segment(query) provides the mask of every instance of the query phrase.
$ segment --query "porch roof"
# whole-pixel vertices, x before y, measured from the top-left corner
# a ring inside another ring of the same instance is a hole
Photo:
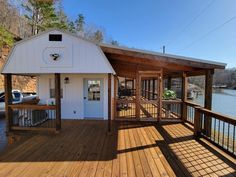
[[[150,51],[132,48],[104,44],[99,45],[111,63],[114,69],[117,71],[117,67],[121,66],[122,64],[127,65],[139,65],[142,69],[147,70],[145,69],[154,70],[161,67],[164,71],[164,74],[177,73],[185,71],[188,72],[195,73],[195,75],[201,75],[202,71],[208,70],[221,69],[225,69],[226,65],[225,63],[218,62],[200,59],[193,58],[174,55],[168,54],[164,54],[157,52]],[[132,69],[132,66],[128,67]]]

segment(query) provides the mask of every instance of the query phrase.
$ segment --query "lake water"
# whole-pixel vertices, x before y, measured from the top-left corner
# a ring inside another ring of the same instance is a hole
[[[236,90],[224,89],[219,92],[217,92],[213,93],[212,106],[212,110],[219,113],[230,116],[236,119]],[[201,96],[201,95],[196,99],[192,101],[195,102],[199,104],[203,105],[204,101],[204,96]]]

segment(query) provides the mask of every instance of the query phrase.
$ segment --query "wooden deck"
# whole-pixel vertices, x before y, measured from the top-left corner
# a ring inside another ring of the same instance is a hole
[[[193,138],[191,129],[180,123],[162,124],[156,125],[156,123],[138,122],[123,123],[115,122],[111,134],[107,134],[107,122],[103,121],[90,121],[86,120],[80,121],[62,121],[62,130],[60,134],[40,134],[35,135],[15,144],[11,145],[0,154],[0,177],[15,176],[31,176],[35,177],[40,176],[60,177],[73,176],[79,176],[83,177],[90,176],[139,176],[137,177],[147,176],[236,176],[236,167],[235,162],[228,160],[213,148],[201,141],[197,141]]]

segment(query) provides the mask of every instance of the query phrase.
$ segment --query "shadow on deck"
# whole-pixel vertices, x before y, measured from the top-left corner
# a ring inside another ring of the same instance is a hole
[[[61,133],[56,135],[50,134],[36,134],[24,141],[11,145],[2,152],[0,156],[0,176],[10,176],[14,175],[25,176],[103,176],[197,176],[236,176],[236,165],[212,148],[200,140],[198,141],[194,139],[192,130],[186,126],[180,123],[165,123],[161,124],[142,122],[114,122],[113,126],[113,130],[111,134],[107,134],[107,122],[103,121],[76,120],[62,121],[62,129]]]

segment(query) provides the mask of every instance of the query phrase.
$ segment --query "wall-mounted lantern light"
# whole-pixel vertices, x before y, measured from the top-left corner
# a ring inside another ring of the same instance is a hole
[[[70,83],[69,82],[69,77],[65,77],[64,82],[66,84]]]

